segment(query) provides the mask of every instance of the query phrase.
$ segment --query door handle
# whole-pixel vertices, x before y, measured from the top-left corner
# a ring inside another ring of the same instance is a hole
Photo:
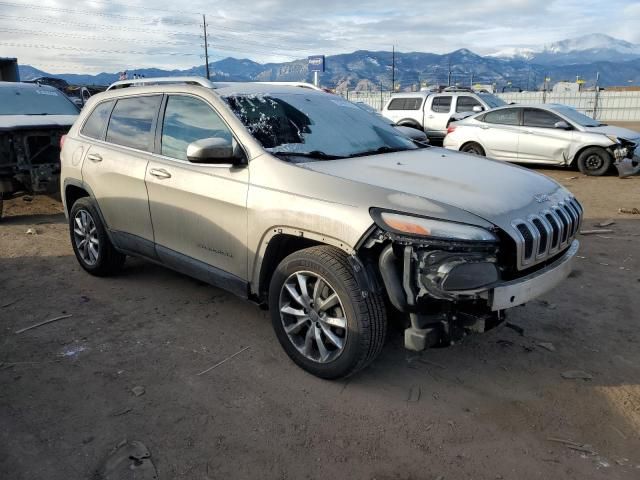
[[[535,132],[528,130],[526,130],[521,133],[528,134],[532,134]]]
[[[103,159],[101,155],[96,153],[91,153],[87,155],[87,158],[91,161],[97,163],[102,161]]]
[[[167,171],[164,169],[150,169],[149,173],[153,176],[160,179],[166,179],[171,178],[171,174]]]
[[[487,130],[491,127],[484,125],[483,125],[479,128],[486,130]]]

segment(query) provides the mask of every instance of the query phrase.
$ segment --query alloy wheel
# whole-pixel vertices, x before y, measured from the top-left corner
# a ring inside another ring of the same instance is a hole
[[[328,281],[317,274],[308,271],[294,272],[287,278],[281,289],[279,306],[281,319],[284,330],[291,342],[305,358],[320,363],[328,363],[338,358],[344,349],[347,335],[347,321],[344,308],[338,294]]]
[[[91,267],[97,263],[99,255],[99,242],[97,234],[97,229],[94,220],[91,215],[87,210],[81,209],[75,214],[73,227],[74,240],[77,251],[82,260]]]

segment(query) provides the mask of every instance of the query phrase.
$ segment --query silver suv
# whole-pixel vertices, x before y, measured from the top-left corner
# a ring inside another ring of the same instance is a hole
[[[379,118],[334,95],[300,87],[253,84],[216,84],[197,78],[117,82],[106,92],[92,97],[66,138],[62,152],[62,195],[69,220],[71,242],[80,265],[94,276],[117,273],[128,255],[143,257],[269,307],[276,336],[293,362],[324,379],[350,375],[368,365],[383,348],[389,316],[405,321],[405,347],[414,350],[448,344],[473,331],[484,331],[503,321],[506,309],[526,302],[559,284],[568,275],[579,244],[575,239],[583,210],[572,194],[548,178],[519,167],[414,143]]]

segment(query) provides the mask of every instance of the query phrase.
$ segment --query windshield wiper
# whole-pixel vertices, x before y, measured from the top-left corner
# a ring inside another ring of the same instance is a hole
[[[376,149],[357,153],[349,156],[350,158],[355,157],[366,156],[387,153],[391,153],[409,150],[406,148],[396,148],[387,146],[383,146]]]
[[[328,160],[341,159],[346,158],[343,156],[331,155],[321,151],[315,150],[310,152],[301,152],[281,151],[277,151],[269,152],[275,155],[284,156],[286,157],[295,156],[315,159],[324,160]]]

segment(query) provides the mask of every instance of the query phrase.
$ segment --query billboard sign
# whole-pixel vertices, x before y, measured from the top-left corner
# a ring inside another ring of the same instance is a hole
[[[308,70],[311,72],[325,72],[325,56],[323,55],[308,56]]]

